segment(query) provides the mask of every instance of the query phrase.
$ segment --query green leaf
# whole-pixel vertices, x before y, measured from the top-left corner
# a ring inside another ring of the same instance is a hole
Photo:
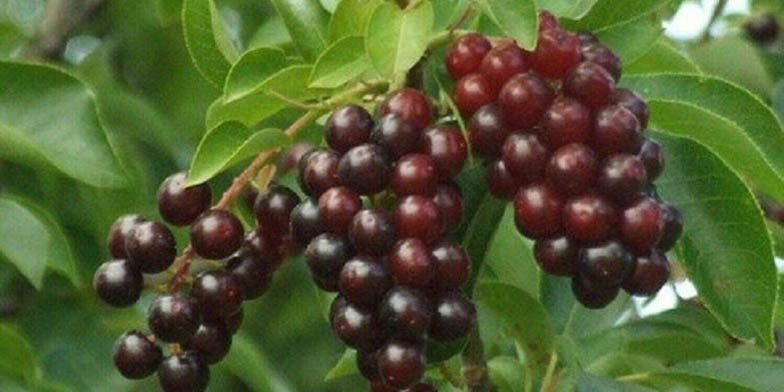
[[[5,81],[0,86],[0,157],[21,164],[53,168],[74,179],[96,187],[107,188],[119,188],[127,185],[126,176],[116,159],[106,133],[97,114],[93,94],[81,81],[63,71],[47,66],[0,62],[0,73]]]
[[[622,383],[611,379],[598,376],[583,372],[580,372],[577,378],[577,392],[654,392],[654,390],[644,387],[636,385]]]
[[[328,36],[330,41],[333,42],[341,38],[351,36],[364,36],[367,30],[367,25],[373,12],[377,6],[381,4],[382,0],[342,0],[338,5],[328,25]]]
[[[470,293],[480,271],[485,258],[485,254],[489,246],[487,239],[491,237],[497,224],[503,216],[506,207],[506,203],[495,198],[492,195],[486,194],[483,199],[470,223],[463,239],[463,245],[472,263],[473,271],[473,276],[471,282],[467,286]]]
[[[234,65],[229,72],[223,89],[225,99],[230,100],[235,99],[251,92],[258,84],[262,83],[269,77],[282,70],[289,64],[284,51],[278,48],[268,47],[258,47],[244,53]]]
[[[598,0],[537,0],[537,4],[539,8],[546,9],[555,15],[561,18],[579,19],[585,16],[594,6]]]
[[[329,19],[329,15],[325,9],[319,4],[318,0],[270,0],[283,20],[295,45],[303,57],[308,61],[314,61],[327,45],[327,26]]]
[[[501,392],[514,392],[524,390],[526,370],[517,358],[506,356],[498,356],[489,360],[487,364],[490,379],[493,385],[498,386]]]
[[[675,365],[666,371],[654,374],[658,377],[674,379],[689,385],[693,385],[698,388],[702,388],[707,380],[713,386],[709,391],[716,392],[748,390],[759,392],[780,392],[784,381],[784,360],[764,357],[758,358],[747,358],[723,358],[710,360],[689,362]]]
[[[650,105],[652,127],[665,132],[691,138],[708,147],[742,175],[766,193],[784,201],[784,182],[781,177],[784,172],[784,134],[779,120],[769,107],[746,90],[713,77],[673,74],[634,76],[625,79],[623,84],[639,92],[647,99]]]
[[[328,372],[325,377],[324,382],[328,382],[358,373],[358,370],[356,366],[356,351],[352,349],[347,349],[335,365]]]
[[[434,13],[430,1],[421,1],[412,8],[401,10],[395,3],[386,2],[377,7],[372,14],[368,23],[365,43],[367,53],[375,69],[384,77],[391,79],[402,76],[415,65],[426,51],[434,21]]]
[[[309,86],[313,88],[337,88],[358,77],[370,68],[369,60],[364,51],[364,39],[361,37],[344,37],[333,44],[320,55],[314,66],[309,79]]]
[[[581,29],[593,31],[606,29],[610,27],[627,23],[649,14],[671,1],[669,0],[640,0],[632,2],[597,1],[587,14],[578,21],[572,22],[567,22],[566,25],[575,29]]]
[[[538,17],[536,3],[532,0],[476,0],[477,4],[488,18],[498,26],[507,35],[513,38],[524,48],[530,50],[534,48],[536,43],[538,28]]]
[[[232,165],[244,160],[255,156],[260,152],[279,148],[288,145],[291,141],[289,137],[279,129],[265,129],[258,131],[252,130],[237,122],[226,122],[207,132],[198,147],[191,164],[188,179],[188,186],[205,182]]]
[[[533,296],[518,288],[508,284],[493,282],[481,282],[476,287],[475,298],[479,312],[479,317],[489,317],[500,322],[504,332],[526,353],[527,363],[529,367],[539,368],[546,367],[549,363],[554,343],[555,335],[546,313],[541,304]]]
[[[637,74],[672,73],[683,73],[700,74],[701,72],[696,64],[688,55],[677,48],[665,38],[660,38],[652,48],[644,55],[628,66],[624,67],[624,77]]]
[[[732,34],[712,40],[703,45],[695,46],[690,53],[692,57],[706,73],[720,77],[749,89],[761,97],[767,97],[775,80],[771,78],[760,55],[757,47],[746,38]]]
[[[773,345],[773,320],[777,286],[777,277],[773,259],[772,244],[761,213],[750,190],[721,160],[700,145],[687,139],[656,133],[656,138],[661,141],[669,157],[668,168],[658,182],[660,195],[683,211],[684,232],[679,260],[694,284],[706,306],[731,333],[741,338],[751,340],[771,350]],[[682,86],[685,90],[691,86]]]
[[[662,35],[663,31],[659,19],[646,16],[623,23],[612,25],[595,30],[593,31],[603,43],[614,50],[625,64],[630,64],[643,56]]]
[[[465,10],[468,0],[431,0],[431,4],[433,5],[434,13],[434,22],[433,31],[442,31],[448,28],[453,23],[457,21]]]
[[[500,282],[511,284],[523,290],[533,297],[538,299],[539,293],[539,271],[533,256],[533,242],[520,234],[514,222],[514,207],[509,203],[502,218],[490,240],[484,259],[484,264],[494,272]]]
[[[3,359],[0,363],[0,374],[13,378],[19,381],[29,382],[33,381],[36,376],[37,366],[32,348],[25,338],[14,329],[5,323],[0,323],[0,355]]]
[[[182,18],[183,32],[187,49],[195,66],[206,80],[218,88],[222,87],[231,66],[231,61],[235,61],[237,56],[236,49],[227,42],[225,28],[213,0],[184,0],[182,7]]]
[[[242,333],[239,333],[233,337],[231,350],[227,356],[219,366],[223,367],[240,379],[255,392],[295,392],[294,386],[277,371],[270,360],[260,349],[260,345],[255,342],[248,336]]]

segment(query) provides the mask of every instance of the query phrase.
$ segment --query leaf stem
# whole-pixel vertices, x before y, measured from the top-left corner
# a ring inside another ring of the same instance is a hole
[[[651,374],[650,372],[644,372],[640,373],[636,373],[622,376],[616,378],[617,381],[622,382],[630,382],[643,381],[649,378],[650,378]]]
[[[542,383],[541,392],[553,392],[558,383],[558,379],[555,376],[555,371],[557,366],[558,360],[558,354],[554,351],[551,355],[547,370],[544,378]]]

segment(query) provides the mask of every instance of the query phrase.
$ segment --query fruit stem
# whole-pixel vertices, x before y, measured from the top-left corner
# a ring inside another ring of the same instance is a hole
[[[550,357],[550,359],[546,373],[542,383],[541,392],[553,392],[558,383],[558,380],[555,376],[555,371],[557,366],[558,360],[558,356],[557,352],[553,352]]]
[[[467,344],[462,354],[463,366],[463,376],[469,392],[491,392],[497,390],[490,382],[486,363],[484,357],[484,349],[479,332],[478,328],[474,327],[469,335]]]
[[[651,373],[647,372],[642,372],[644,373],[637,373],[621,376],[616,378],[617,381],[622,382],[630,382],[643,381],[647,379],[651,376]]]

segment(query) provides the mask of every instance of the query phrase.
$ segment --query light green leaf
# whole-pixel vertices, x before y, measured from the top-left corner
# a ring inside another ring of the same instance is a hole
[[[727,35],[694,47],[689,53],[692,57],[707,74],[714,75],[740,85],[752,91],[761,97],[767,97],[775,81],[769,74],[757,46],[744,37],[733,34]]]
[[[369,60],[364,50],[364,39],[361,37],[344,37],[333,44],[324,51],[319,57],[314,66],[309,79],[309,86],[315,88],[336,88],[341,86],[361,75],[370,68]]]
[[[283,20],[295,45],[303,57],[308,61],[314,61],[318,56],[327,46],[327,26],[329,19],[329,13],[321,6],[317,0],[270,0]]]
[[[251,92],[258,84],[262,83],[269,77],[283,69],[289,64],[284,51],[278,48],[268,47],[258,47],[244,53],[234,65],[229,72],[223,89],[225,100],[231,100],[236,99]]]
[[[631,64],[645,54],[658,39],[662,36],[663,30],[658,19],[645,16],[630,21],[601,28],[593,31],[601,41],[601,42],[614,50],[625,64]]]
[[[486,16],[499,27],[507,35],[515,39],[523,48],[531,50],[535,47],[538,29],[538,17],[536,3],[532,0],[477,0],[476,2],[483,11]]]
[[[114,155],[96,110],[93,93],[78,79],[62,71],[48,66],[1,62],[0,75],[4,81],[0,85],[0,157],[21,164],[53,168],[72,178],[93,186],[105,188],[118,188],[128,185],[126,177]]]
[[[0,324],[0,355],[3,359],[0,363],[0,374],[13,378],[19,381],[29,382],[33,381],[36,376],[37,366],[32,348],[25,338],[14,329],[6,324]]]
[[[242,333],[239,333],[233,337],[231,350],[225,359],[219,365],[240,379],[255,392],[293,392],[297,389],[276,370],[269,358],[261,351],[259,344],[255,342],[248,336]]]
[[[0,255],[14,266],[38,289],[42,287],[48,256],[48,249],[51,243],[50,234],[45,224],[31,211],[17,202],[6,198],[0,198],[0,223]]]
[[[598,0],[537,0],[537,4],[540,9],[547,9],[555,15],[561,18],[579,19],[585,16],[594,6]]]
[[[205,79],[218,88],[222,87],[231,66],[231,62],[237,59],[236,49],[227,41],[225,28],[213,0],[184,0],[182,7],[182,20],[184,39],[193,63]]]
[[[198,147],[191,164],[187,184],[192,185],[205,182],[232,165],[256,155],[261,152],[279,148],[290,144],[290,138],[279,129],[265,129],[258,131],[252,130],[237,122],[226,122],[207,132]]]
[[[652,48],[644,55],[628,66],[624,67],[624,76],[639,74],[666,73],[673,73],[700,74],[701,72],[696,64],[688,55],[677,48],[665,38],[660,38]]]
[[[583,372],[582,372],[577,376],[578,391],[581,392],[654,392],[654,390],[644,387],[636,385],[622,383],[612,379],[598,376]]]
[[[670,0],[639,0],[634,2],[622,1],[618,2],[612,1],[599,1],[591,8],[589,12],[577,21],[565,24],[573,29],[596,30],[604,30],[617,25],[625,24],[655,11],[664,5],[670,2]]]
[[[505,356],[498,356],[489,360],[487,364],[490,379],[493,384],[499,387],[500,391],[505,392],[514,392],[524,390],[526,370],[522,363],[516,358]]]
[[[412,8],[401,10],[395,3],[386,2],[377,7],[372,14],[368,23],[365,43],[367,52],[373,66],[382,76],[390,79],[404,75],[409,69],[415,65],[426,51],[434,21],[433,7],[429,1],[421,1]]]
[[[510,202],[506,208],[502,220],[498,224],[495,232],[490,239],[490,243],[486,252],[484,264],[491,269],[501,282],[510,284],[523,290],[533,297],[538,299],[539,293],[539,270],[533,255],[533,242],[520,234],[514,222],[514,208]]]
[[[359,373],[356,364],[356,351],[352,349],[347,349],[335,365],[328,372],[325,377],[324,382],[329,382],[333,380]]]
[[[703,302],[729,332],[738,337],[754,341],[765,348],[772,349],[774,306],[776,298],[777,280],[771,241],[760,211],[750,190],[723,162],[701,145],[687,139],[656,133],[655,137],[662,143],[669,156],[668,168],[658,183],[661,196],[679,208],[684,216],[684,232],[679,260],[697,289]]]
[[[328,25],[328,36],[330,41],[333,42],[341,38],[349,36],[364,36],[367,30],[367,25],[372,13],[378,5],[382,4],[382,0],[342,0],[338,5]]]
[[[447,29],[450,25],[458,20],[466,7],[467,0],[431,0],[434,10],[434,31],[441,31]]]
[[[742,391],[749,390],[757,392],[780,392],[784,381],[784,361],[768,357],[752,358],[723,358],[710,360],[689,362],[676,365],[663,372],[655,373],[655,377],[673,379],[698,388],[703,388],[707,384],[712,386],[709,390],[713,392],[736,391]]]
[[[650,105],[652,127],[670,133],[691,138],[708,147],[748,180],[752,181],[761,190],[784,201],[784,154],[780,154],[784,147],[784,132],[778,119],[769,107],[746,90],[713,77],[673,74],[654,75],[634,76],[625,79],[623,84],[637,91],[647,99]]]

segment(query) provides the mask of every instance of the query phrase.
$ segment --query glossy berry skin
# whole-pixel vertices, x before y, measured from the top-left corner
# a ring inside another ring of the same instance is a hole
[[[501,149],[501,155],[504,165],[512,175],[523,183],[528,183],[541,179],[548,157],[548,151],[536,135],[515,132],[507,137]]]
[[[180,354],[171,356],[165,359],[161,364],[158,370],[158,376],[160,384],[164,392],[202,392],[206,390],[210,377],[209,368],[196,352],[185,352]]]
[[[604,161],[599,173],[597,184],[597,188],[604,194],[616,200],[623,201],[629,200],[642,192],[648,180],[644,164],[637,156],[626,154],[618,154],[609,157]]]
[[[613,78],[616,82],[619,80],[622,73],[622,62],[614,52],[606,46],[596,42],[594,42],[587,45],[583,44],[581,51],[584,60],[592,62],[597,64],[604,68]]]
[[[572,276],[574,273],[574,268],[577,258],[579,249],[574,240],[567,236],[558,236],[550,238],[537,240],[534,246],[534,255],[538,265],[544,271],[549,274],[559,276]]]
[[[489,163],[486,176],[486,181],[488,185],[488,189],[492,195],[499,199],[509,199],[513,198],[518,189],[521,184],[519,178],[510,171],[503,160],[498,159]]]
[[[396,241],[396,234],[394,222],[389,214],[384,209],[364,209],[355,214],[349,227],[348,233],[348,237],[355,250],[360,254],[365,254],[375,256],[381,256],[386,254],[392,248]]]
[[[387,268],[376,260],[368,256],[355,256],[344,265],[339,276],[339,285],[340,293],[351,303],[361,306],[372,307],[379,303],[385,294],[392,286],[392,278]]]
[[[132,262],[122,259],[116,259],[102,264],[96,271],[93,280],[93,286],[99,298],[109,305],[115,307],[127,307],[134,304],[139,299],[143,286],[143,277],[137,266]]]
[[[196,332],[188,341],[185,345],[188,349],[197,352],[201,359],[209,365],[217,363],[224,358],[229,351],[231,344],[231,335],[227,330],[224,324],[220,323],[208,323],[201,324]]]
[[[399,115],[404,119],[411,122],[421,130],[427,127],[431,123],[433,115],[433,110],[432,105],[428,97],[418,90],[411,88],[404,88],[393,93],[380,105],[378,110],[380,116],[384,116],[390,113],[395,113]]]
[[[180,172],[166,178],[160,186],[157,192],[157,200],[159,212],[165,221],[177,226],[186,226],[191,224],[205,211],[210,207],[212,195],[210,187],[205,183],[194,185],[186,188],[187,172]]]
[[[589,247],[584,248],[580,251],[576,270],[580,277],[593,284],[605,287],[619,286],[630,274],[633,268],[633,258],[631,253],[622,245],[616,241],[610,241]]]
[[[558,190],[563,194],[574,195],[584,192],[593,186],[597,177],[599,163],[592,149],[582,144],[575,143],[566,145],[560,148],[553,153],[547,165],[546,172],[547,180]]]
[[[451,47],[445,59],[447,70],[455,81],[466,75],[477,71],[486,54],[492,49],[491,43],[483,36],[477,33],[469,33],[459,38]]]
[[[349,347],[361,349],[371,349],[377,344],[381,337],[379,329],[372,312],[357,306],[350,303],[343,297],[339,296],[333,301],[330,311],[330,321],[333,331],[340,340]]]
[[[389,333],[399,337],[417,340],[422,338],[427,332],[431,322],[432,314],[429,302],[425,296],[419,291],[402,286],[398,286],[389,290],[387,294],[379,306],[378,313],[380,322],[385,330]]]
[[[515,222],[518,229],[521,233],[530,238],[536,239],[548,237],[555,235],[561,230],[562,224],[561,213],[563,205],[563,201],[560,194],[549,185],[542,183],[535,183],[528,186],[521,188],[517,193],[514,200],[515,216]]]
[[[458,228],[462,220],[464,208],[462,196],[459,186],[451,182],[439,184],[436,188],[436,192],[432,199],[438,208],[443,222],[443,227],[445,234]]]
[[[134,214],[128,214],[120,217],[113,223],[110,229],[107,240],[108,247],[112,256],[117,259],[122,259],[127,258],[127,253],[125,247],[126,240],[133,228],[137,225],[146,221],[145,219],[138,215]]]
[[[299,142],[288,148],[279,163],[279,170],[281,174],[287,173],[291,170],[297,168],[305,155],[306,155],[317,148],[312,145],[304,142]],[[252,207],[255,202],[258,192],[256,192],[256,196],[252,196],[250,205]],[[249,186],[248,189],[255,190],[255,186]]]
[[[404,389],[414,385],[422,379],[425,369],[425,363],[422,346],[416,344],[407,342],[400,340],[393,340],[381,349],[379,353],[379,368],[382,381],[388,386],[397,389]]]
[[[648,296],[655,295],[667,282],[670,276],[671,267],[666,255],[661,250],[652,249],[649,254],[637,257],[634,264],[634,270],[624,281],[622,286],[629,294],[637,296]]]
[[[617,296],[620,290],[619,286],[605,286],[596,284],[590,280],[577,276],[572,279],[571,285],[574,296],[583,306],[589,309],[600,309],[605,307],[611,303]]]
[[[415,195],[434,195],[439,177],[435,162],[427,155],[417,153],[404,156],[399,159],[392,173],[390,184],[392,189],[398,196]]]
[[[163,356],[161,348],[139,331],[129,331],[121,336],[114,345],[113,360],[115,366],[124,377],[130,379],[143,379],[153,374],[157,369],[163,358]]]
[[[127,237],[125,247],[129,260],[139,266],[142,272],[147,273],[157,273],[166,270],[173,262],[177,254],[176,243],[175,239],[170,229],[161,223],[148,221],[141,223],[135,225]]]
[[[775,41],[779,33],[779,26],[778,22],[773,14],[767,13],[752,18],[744,25],[747,35],[754,41],[758,43],[765,44]]]
[[[554,97],[554,93],[546,81],[532,73],[519,74],[511,78],[504,86],[499,94],[498,101],[504,118],[508,124],[516,129],[528,130],[538,124]]]
[[[196,253],[200,256],[206,259],[215,260],[226,258],[238,250],[242,244],[244,233],[244,229],[238,218],[233,214],[224,210],[211,210],[204,214],[191,226],[190,233],[191,243]]]
[[[437,291],[442,292],[450,291],[459,289],[467,282],[471,275],[472,266],[468,255],[462,246],[457,242],[453,240],[446,239],[434,245],[429,254],[435,265],[435,278],[433,282],[433,286]]]
[[[651,139],[646,139],[642,144],[638,156],[643,162],[645,166],[648,179],[651,182],[657,179],[661,174],[665,166],[665,161],[664,152],[660,144]]]
[[[325,233],[318,236],[313,239],[305,250],[305,257],[312,272],[320,276],[333,276],[337,277],[347,260],[352,256],[349,243],[343,237],[332,234]]]
[[[521,49],[513,42],[509,42],[498,46],[490,51],[485,57],[480,65],[479,72],[485,77],[494,96],[498,94],[507,81],[516,75],[528,71],[530,67],[530,54]]]
[[[311,271],[312,278],[317,287],[324,291],[336,293],[339,292],[339,275],[320,275],[314,271]]]
[[[365,109],[357,105],[347,105],[334,110],[326,122],[325,131],[325,138],[328,144],[331,148],[339,153],[344,153],[352,148],[365,143],[369,140],[369,136],[374,124],[372,117]]]
[[[381,381],[379,380],[375,380],[370,382],[370,391],[373,392],[398,392],[399,390],[395,388],[392,388],[386,385]]]
[[[573,143],[585,143],[589,141],[591,137],[591,113],[588,107],[577,100],[569,97],[558,97],[544,114],[541,126],[540,139],[547,147],[553,151],[562,146]]]
[[[649,111],[646,101],[638,94],[631,90],[618,88],[614,93],[611,100],[612,103],[626,108],[632,112],[638,118],[641,129],[647,128],[649,117]]]
[[[267,233],[273,233],[278,236],[289,234],[289,221],[292,210],[300,203],[300,199],[298,195],[288,188],[283,186],[274,186],[266,192],[260,195],[257,199],[254,206],[254,210],[257,222],[264,228]]]
[[[438,341],[448,341],[464,337],[476,323],[476,310],[473,304],[463,295],[457,291],[453,291],[438,295],[433,302],[433,315],[429,333],[429,337]]]
[[[372,349],[374,350],[358,350],[356,356],[356,365],[361,375],[366,379],[372,382],[378,381],[380,379],[380,375],[378,367],[378,350]]]
[[[683,232],[683,219],[680,211],[675,207],[665,203],[662,207],[664,226],[661,238],[657,246],[659,250],[668,251],[673,248]]]
[[[240,309],[243,299],[242,285],[229,272],[217,270],[215,271],[205,271],[198,275],[193,284],[190,294],[193,299],[197,304],[204,319],[213,321],[222,319],[231,315]]]
[[[231,336],[232,335],[236,334],[240,327],[244,319],[244,312],[242,308],[238,311],[224,320],[224,325]]]
[[[620,230],[621,238],[625,245],[632,249],[639,254],[644,254],[657,244],[661,237],[664,229],[664,220],[662,209],[659,203],[654,199],[650,197],[641,197],[629,206],[622,212],[620,222]]]
[[[384,149],[374,144],[363,144],[349,150],[341,159],[338,168],[339,177],[342,184],[347,187],[360,194],[368,195],[377,193],[385,189],[388,183],[391,169],[389,160]]]
[[[252,257],[264,264],[268,271],[272,272],[275,269],[282,263],[284,255],[282,249],[281,241],[278,237],[269,235],[264,228],[258,227],[246,235],[239,253],[247,253]]]
[[[469,136],[471,147],[475,152],[488,157],[496,157],[500,155],[502,145],[511,131],[505,122],[500,106],[496,104],[490,104],[479,109],[471,118],[468,125]]]
[[[312,199],[307,199],[299,204],[292,212],[290,216],[290,231],[295,242],[300,246],[306,246],[312,238],[324,232],[323,225],[320,218],[318,207],[318,203]]]
[[[564,92],[568,95],[577,99],[591,108],[598,108],[604,106],[610,100],[615,88],[615,80],[612,75],[599,64],[589,61],[584,61],[577,66],[570,74],[564,84]]]
[[[635,153],[641,146],[643,137],[639,122],[636,116],[629,110],[622,106],[616,105],[610,105],[600,110],[596,115],[594,130],[594,138],[593,145],[598,154],[605,156],[621,153]]]
[[[348,227],[353,217],[362,207],[362,203],[358,194],[346,187],[341,186],[332,188],[324,193],[319,199],[319,214],[326,231],[335,234],[343,235],[347,233]]]
[[[435,263],[426,244],[420,240],[415,238],[406,238],[398,242],[393,249],[390,254],[387,261],[387,265],[397,284],[424,290],[428,289],[433,282],[437,272]]]
[[[456,106],[464,116],[470,116],[483,106],[491,103],[495,101],[497,94],[497,90],[494,90],[489,81],[481,74],[477,73],[473,73],[462,77],[456,83],[453,98]]]
[[[340,184],[340,180],[338,174],[338,168],[340,157],[337,153],[331,150],[314,150],[304,156],[300,162],[299,181],[303,190],[309,195],[313,197],[317,197],[327,190]]]
[[[566,230],[572,238],[585,243],[593,243],[604,240],[610,237],[616,230],[618,222],[618,216],[617,212],[611,203],[607,200],[600,196],[592,194],[587,194],[570,199],[566,202],[563,212],[563,223]]]
[[[158,339],[165,342],[180,343],[186,342],[196,331],[200,323],[200,315],[199,310],[194,302],[186,295],[178,293],[158,297],[152,302],[148,311],[148,324],[150,329]]]
[[[453,177],[459,173],[464,165],[468,154],[466,141],[460,129],[452,126],[444,125],[432,127],[425,132],[422,139],[422,152],[430,157],[433,161],[438,171],[439,177],[441,180]]]
[[[582,55],[580,51],[581,45],[579,38],[573,34],[567,32],[560,29],[549,29],[541,32],[536,49],[533,56],[533,68],[539,74],[551,79],[564,79],[572,69],[581,61]]]
[[[371,142],[380,146],[388,153],[390,159],[397,159],[403,155],[417,151],[419,149],[421,141],[421,130],[413,123],[394,113],[391,113],[381,118],[374,128],[371,134]]]
[[[395,207],[393,219],[394,219],[396,230],[398,234],[398,238],[416,238],[421,240],[427,244],[431,244],[440,238],[443,231],[443,221],[438,207],[433,200],[427,197],[419,195],[414,195],[401,198]]]
[[[240,285],[244,300],[249,300],[257,298],[264,294],[268,289],[272,274],[271,265],[256,257],[249,251],[240,250],[238,254],[229,259],[227,265],[227,269],[235,281]]]

